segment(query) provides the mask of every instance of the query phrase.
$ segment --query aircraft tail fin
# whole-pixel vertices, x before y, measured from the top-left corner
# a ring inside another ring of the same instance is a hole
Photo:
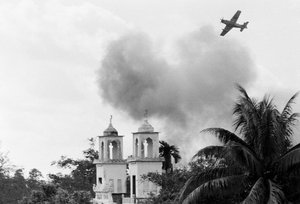
[[[245,22],[240,30],[242,32],[246,27],[247,29],[247,26],[249,22]]]

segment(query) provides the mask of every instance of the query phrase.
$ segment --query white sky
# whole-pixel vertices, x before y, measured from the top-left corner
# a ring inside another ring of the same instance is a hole
[[[63,155],[78,158],[82,156],[82,151],[88,147],[88,138],[102,135],[103,130],[108,126],[109,116],[113,114],[113,123],[120,135],[125,135],[125,157],[131,153],[131,132],[135,132],[141,123],[132,120],[124,113],[114,109],[107,104],[103,104],[96,82],[97,78],[96,74],[107,45],[111,41],[130,31],[141,31],[148,34],[155,42],[168,44],[178,37],[193,31],[204,25],[212,25],[218,33],[225,26],[220,24],[220,17],[230,19],[237,9],[242,11],[239,22],[249,21],[248,29],[241,33],[237,30],[233,30],[225,37],[237,40],[249,49],[258,70],[257,80],[249,91],[251,95],[260,97],[265,93],[272,93],[279,103],[287,101],[290,96],[300,89],[300,36],[300,2],[296,0],[277,1],[265,0],[248,1],[244,0],[212,0],[208,1],[190,0],[128,0],[124,1],[108,0],[22,0],[0,1],[0,151],[9,151],[9,157],[13,164],[26,169],[37,168],[45,174],[58,171],[49,164]],[[149,120],[157,131],[162,131],[161,121]],[[300,112],[300,99],[294,110]],[[162,133],[162,139],[168,137]]]

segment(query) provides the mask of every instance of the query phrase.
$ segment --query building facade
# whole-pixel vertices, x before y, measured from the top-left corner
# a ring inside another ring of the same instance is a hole
[[[112,125],[112,121],[110,120],[109,127],[104,131],[102,136],[98,136],[98,146],[99,156],[98,160],[95,160],[94,162],[96,166],[96,184],[94,187],[95,196],[94,203],[113,203],[112,194],[122,194],[126,193],[126,167],[127,165],[126,160],[123,159],[123,136],[119,136],[117,131]]]
[[[119,136],[117,130],[112,126],[112,122],[110,121],[109,127],[105,130],[102,136],[98,136],[98,141],[99,159],[94,162],[96,166],[96,180],[96,184],[94,187],[95,195],[94,203],[115,203],[113,197],[121,195],[122,199],[116,203],[120,203],[128,204],[135,203],[139,199],[146,199],[152,194],[158,194],[160,190],[158,186],[151,182],[142,180],[141,176],[150,172],[162,173],[162,166],[163,158],[159,157],[159,132],[155,132],[154,129],[145,117],[143,124],[138,129],[138,131],[133,133],[133,154],[126,160],[123,159],[123,136]],[[128,190],[126,187],[126,179],[129,179],[130,186]],[[129,195],[125,193],[129,191]]]
[[[127,159],[128,164],[129,168],[130,184],[130,197],[147,198],[151,193],[156,195],[159,191],[159,188],[153,183],[146,181],[141,180],[141,176],[150,172],[156,172],[162,174],[162,158],[159,157],[159,133],[154,131],[154,128],[149,124],[147,119],[145,119],[144,122],[140,128],[138,128],[138,131],[133,133],[133,155]]]

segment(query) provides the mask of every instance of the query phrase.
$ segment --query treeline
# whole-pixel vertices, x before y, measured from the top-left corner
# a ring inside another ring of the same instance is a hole
[[[96,172],[95,165],[93,165],[93,160],[97,157],[97,153],[93,148],[94,140],[90,139],[91,147],[83,152],[84,158],[76,160],[62,156],[60,160],[51,163],[61,168],[71,169],[70,174],[64,175],[60,173],[47,175],[48,179],[43,178],[42,173],[37,169],[30,169],[29,176],[25,178],[23,169],[14,169],[9,163],[8,157],[4,153],[0,153],[0,204],[33,204],[37,203],[42,204],[68,204],[83,204],[90,203],[90,201],[94,196],[92,189],[96,176],[95,177]]]

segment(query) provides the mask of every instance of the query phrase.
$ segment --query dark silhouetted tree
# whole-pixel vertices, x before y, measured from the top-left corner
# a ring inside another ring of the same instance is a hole
[[[170,145],[166,142],[164,141],[160,141],[160,145],[159,150],[160,156],[164,158],[165,160],[163,163],[163,169],[168,173],[173,172],[172,156],[174,158],[174,162],[177,163],[181,158],[178,147],[177,147],[174,145]]]
[[[95,184],[96,174],[96,168],[93,163],[94,159],[98,159],[98,152],[94,150],[93,146],[94,146],[94,139],[89,139],[91,147],[83,152],[85,159],[77,159],[77,160],[65,157],[60,157],[62,158],[58,161],[52,163],[62,168],[66,168],[71,169],[71,173],[69,175],[55,174],[50,174],[49,177],[53,183],[58,185],[69,192],[80,191],[89,191],[94,196],[93,188],[93,184]]]
[[[232,203],[277,203],[300,202],[300,144],[292,147],[291,138],[293,134],[293,127],[300,114],[292,112],[292,105],[297,95],[292,96],[282,111],[280,112],[269,97],[264,97],[263,101],[258,101],[249,97],[247,93],[242,87],[237,86],[241,94],[236,103],[233,112],[235,118],[234,127],[240,137],[230,131],[220,128],[211,128],[203,130],[216,136],[224,145],[222,146],[209,146],[199,151],[193,158],[206,157],[212,157],[217,158],[216,161],[226,161],[207,171],[200,172],[189,179],[182,190],[180,198],[180,203],[210,203],[217,195],[223,197],[223,204],[226,199],[235,198]]]

